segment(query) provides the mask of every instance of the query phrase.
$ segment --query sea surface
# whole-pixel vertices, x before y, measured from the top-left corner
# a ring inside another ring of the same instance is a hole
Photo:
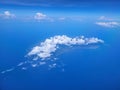
[[[98,26],[96,24],[89,22],[73,22],[67,21],[63,22],[61,21],[48,23],[50,22],[33,22],[13,21],[15,20],[11,21],[7,20],[9,21],[3,21],[5,22],[0,21],[0,72],[13,67],[16,67],[16,65],[29,59],[24,56],[35,46],[42,42],[47,38],[54,37],[52,36],[59,35],[66,35],[70,37],[84,36],[89,38],[90,37],[96,37],[101,39],[104,40],[104,44],[96,46],[88,47],[81,47],[63,48],[56,53],[59,54],[56,58],[58,58],[58,62],[60,62],[59,68],[55,68],[51,69],[45,67],[41,67],[33,68],[31,67],[26,70],[21,70],[20,68],[16,68],[16,69],[10,72],[4,74],[0,73],[0,90],[120,90],[120,29],[118,28],[109,28]]]

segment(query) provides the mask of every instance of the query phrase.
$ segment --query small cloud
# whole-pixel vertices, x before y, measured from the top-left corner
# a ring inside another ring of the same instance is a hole
[[[48,17],[44,14],[42,13],[37,12],[39,13],[36,13],[35,17],[34,15],[34,19],[39,20],[44,20]]]
[[[8,19],[15,18],[15,15],[13,14],[9,11],[4,11],[4,13],[2,14],[0,14],[0,18],[1,17],[5,19]]]
[[[120,23],[116,22],[96,22],[96,24],[100,26],[112,28],[120,26]]]
[[[42,65],[46,64],[46,62],[41,62],[38,64]]]
[[[27,70],[27,68],[26,67],[22,67],[22,70]]]
[[[32,64],[32,67],[37,67],[37,64]]]
[[[25,62],[21,62],[16,66],[22,66],[24,63]]]
[[[35,20],[40,21],[47,21],[54,22],[54,19],[49,17],[45,14],[38,12],[37,12],[34,17]]]
[[[8,69],[4,71],[0,72],[3,74],[7,72],[10,72],[14,70],[14,68],[9,68],[11,69]]]
[[[50,65],[49,66],[50,69],[55,68],[56,68],[57,64],[55,63],[54,63]]]

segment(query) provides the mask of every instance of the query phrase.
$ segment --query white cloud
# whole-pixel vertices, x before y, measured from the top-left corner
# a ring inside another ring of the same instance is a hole
[[[34,17],[35,20],[40,21],[47,21],[54,22],[54,19],[50,17],[49,17],[46,15],[42,13],[38,12],[37,12]]]
[[[47,16],[45,14],[41,13],[40,14],[39,12],[35,14],[34,19],[39,20],[43,20],[47,18]]]
[[[27,68],[26,67],[22,67],[22,70],[27,70]]]
[[[116,22],[96,22],[96,24],[100,26],[107,27],[111,28],[120,26],[120,23]]]
[[[105,42],[104,41],[100,39],[93,37],[89,38],[85,38],[84,36],[72,38],[65,35],[56,35],[56,36],[48,38],[43,42],[40,43],[40,45],[33,47],[33,49],[29,52],[28,52],[27,56],[31,56],[33,57],[31,61],[31,58],[30,58],[27,60],[23,62],[21,62],[12,68],[2,71],[1,74],[4,74],[12,71],[18,69],[22,70],[26,70],[30,68],[31,67],[35,68],[40,66],[46,68],[47,66],[47,70],[50,70],[56,68],[60,68],[64,73],[64,64],[62,62],[58,62],[57,58],[53,57],[52,57],[54,53],[58,50],[58,47],[60,50],[59,46],[63,45],[64,47],[64,45],[69,47],[72,46],[80,45],[81,46],[90,46],[88,45],[96,46],[96,44],[100,44]]]
[[[55,68],[56,68],[57,64],[55,63],[54,63],[50,65],[49,66],[50,69]]]
[[[1,17],[5,19],[15,18],[15,15],[13,14],[9,11],[4,11],[4,13],[2,14],[0,14],[0,18]]]
[[[37,64],[32,64],[32,67],[37,67]]]
[[[16,66],[22,66],[24,63],[25,62],[21,62]]]
[[[105,17],[107,16],[101,16],[101,18],[100,16],[98,20],[101,20],[95,23],[97,24],[97,25],[110,28],[114,28],[120,26],[120,23],[115,21],[116,19]]]
[[[59,36],[61,35],[58,35],[47,39],[43,42],[41,42],[39,46],[32,47],[34,48],[26,55],[29,56],[34,56],[33,60],[38,60],[39,58],[43,60],[44,60],[51,57],[54,52],[59,48],[59,45],[64,45],[68,46],[75,45],[88,45],[92,44],[103,43],[104,41],[100,39],[92,37],[93,38],[85,38],[84,36],[72,38],[65,35]]]
[[[42,65],[46,64],[46,62],[41,62],[38,64]]]
[[[9,69],[8,69],[4,71],[0,72],[3,74],[7,72],[10,72],[14,70],[16,68],[11,68]]]

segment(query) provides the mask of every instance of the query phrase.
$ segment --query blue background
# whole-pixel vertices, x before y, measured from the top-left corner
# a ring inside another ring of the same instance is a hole
[[[51,5],[49,0],[43,3],[50,5],[50,7],[43,6],[39,5],[36,5],[36,3],[40,4],[40,1],[26,0],[24,2],[24,5],[22,4],[23,2],[18,0],[13,0],[10,2],[7,0],[5,1],[7,2],[1,1],[0,2],[1,5],[0,12],[1,13],[6,10],[9,10],[21,18],[6,20],[0,18],[0,71],[2,71],[17,65],[17,64],[26,60],[25,56],[31,49],[33,47],[37,45],[41,42],[50,37],[56,35],[65,35],[73,37],[84,35],[86,37],[98,37],[106,42],[98,48],[94,49],[86,48],[81,48],[77,47],[71,50],[67,50],[57,57],[62,62],[65,64],[64,67],[65,71],[63,72],[61,69],[57,68],[50,70],[44,70],[44,68],[30,68],[26,71],[17,69],[8,73],[0,74],[0,90],[120,90],[120,49],[120,27],[116,28],[108,28],[99,26],[95,24],[96,20],[99,16],[103,15],[115,18],[119,18],[119,14],[120,2],[117,0],[100,0],[102,1],[94,0],[89,0],[91,1],[85,0],[86,1],[80,0],[61,0],[60,4],[57,0]],[[33,15],[37,12],[41,12],[54,17],[64,16],[75,17],[79,16],[86,17],[84,21],[78,21],[70,20],[50,22],[37,22],[33,20],[29,21],[23,21],[20,19],[25,18],[29,15]],[[68,5],[73,3],[75,6],[68,7],[63,7],[64,5]],[[33,3],[35,5],[30,5]],[[119,19],[116,20],[119,22]],[[81,7],[79,6],[84,5]],[[80,2],[85,2],[83,3]]]

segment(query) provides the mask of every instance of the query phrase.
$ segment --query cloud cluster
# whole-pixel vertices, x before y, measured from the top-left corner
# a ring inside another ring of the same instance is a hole
[[[85,38],[84,36],[72,38],[65,35],[60,35],[62,36],[58,35],[57,36],[51,37],[47,39],[43,42],[40,43],[40,45],[33,47],[31,51],[26,55],[28,56],[32,56],[34,57],[33,60],[38,60],[39,58],[43,60],[44,60],[51,57],[54,52],[59,48],[59,45],[64,45],[68,46],[75,45],[88,45],[92,44],[103,43],[104,41],[100,39],[92,37],[93,38]]]
[[[120,26],[120,23],[116,22],[96,22],[96,24],[100,26],[107,27],[111,28]]]
[[[9,11],[4,11],[4,13],[2,14],[0,14],[1,17],[5,19],[15,18],[15,15],[13,14]]]
[[[48,38],[43,42],[40,43],[40,45],[33,47],[31,51],[26,55],[29,56],[33,56],[32,61],[30,57],[30,61],[28,58],[26,61],[21,62],[15,66],[11,68],[5,70],[0,73],[3,74],[8,73],[17,69],[18,70],[26,70],[32,67],[33,68],[41,66],[41,67],[46,68],[48,69],[46,70],[51,70],[55,68],[58,68],[64,72],[64,63],[58,61],[57,58],[53,57],[51,60],[51,56],[53,56],[53,55],[58,49],[61,45],[66,46],[77,46],[75,45],[84,46],[95,45],[97,44],[104,43],[104,41],[100,39],[93,37],[89,38],[85,38],[84,36],[72,38],[65,35],[56,35],[56,36]]]

